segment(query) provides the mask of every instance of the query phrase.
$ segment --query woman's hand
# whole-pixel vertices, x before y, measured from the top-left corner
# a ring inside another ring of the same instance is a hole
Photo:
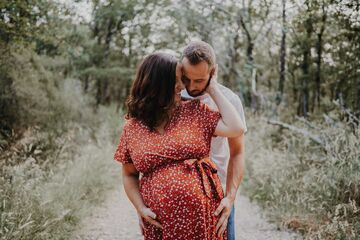
[[[218,88],[218,83],[217,79],[218,73],[218,65],[217,63],[214,67],[213,74],[210,80],[208,81],[210,81],[208,86],[205,91],[210,94],[211,94],[211,90],[212,91],[217,88]]]
[[[218,69],[217,63],[214,67],[214,72],[206,91],[209,94],[216,104],[221,115],[221,118],[216,127],[214,134],[218,136],[229,137],[238,137],[244,133],[245,126],[243,122],[235,108],[223,94],[221,90],[217,81]]]
[[[144,224],[142,218],[138,212],[137,216],[138,214],[138,218],[140,230],[142,235],[144,235]]]
[[[150,208],[143,206],[138,212],[138,214],[148,222],[153,225],[154,225],[159,228],[163,229],[162,225],[156,220],[156,215]]]

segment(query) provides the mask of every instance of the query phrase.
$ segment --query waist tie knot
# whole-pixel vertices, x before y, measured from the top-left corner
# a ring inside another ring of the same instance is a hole
[[[208,198],[212,198],[211,189],[213,188],[216,195],[220,199],[222,199],[224,195],[223,196],[223,191],[220,180],[217,174],[217,168],[214,162],[212,162],[210,158],[206,157],[207,158],[197,159],[188,159],[183,162],[188,166],[188,167],[197,169],[200,175],[203,188],[204,191]]]

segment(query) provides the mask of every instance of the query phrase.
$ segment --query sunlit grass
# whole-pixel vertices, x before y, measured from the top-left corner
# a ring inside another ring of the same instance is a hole
[[[58,93],[59,102],[53,111],[65,110],[60,117],[61,123],[56,122],[45,124],[43,128],[39,127],[29,128],[21,139],[17,140],[5,153],[7,165],[2,164],[0,175],[0,239],[4,240],[13,239],[69,239],[73,231],[81,220],[91,212],[96,205],[104,200],[105,193],[120,182],[120,169],[117,163],[112,160],[121,125],[121,113],[116,111],[114,106],[100,107],[95,113],[80,96],[82,90],[77,87],[78,81],[69,79],[64,81],[63,94]],[[50,117],[48,121],[60,121]]]
[[[293,124],[319,135],[324,142],[322,147],[303,136],[285,130],[281,130],[276,126],[267,123],[267,119],[257,116],[253,116],[248,119],[249,127],[249,133],[246,137],[246,150],[247,174],[244,188],[251,198],[262,205],[266,210],[270,219],[281,225],[302,232],[308,239],[353,239],[360,234],[360,196],[359,192],[360,176],[360,152],[359,128],[350,127],[347,123],[339,121],[336,126],[321,122],[313,123],[314,129],[307,129],[305,125],[295,121]]]
[[[3,169],[1,181],[1,229],[1,239],[67,239],[76,226],[79,221],[93,210],[94,205],[104,200],[104,193],[115,186],[120,181],[119,166],[112,160],[114,148],[113,142],[109,139],[100,138],[97,142],[91,141],[76,147],[76,153],[69,159],[65,159],[60,155],[55,161],[62,162],[54,166],[50,172],[46,172],[36,162],[35,158],[29,157],[25,162],[13,167],[7,167]],[[101,128],[102,132],[107,129]]]

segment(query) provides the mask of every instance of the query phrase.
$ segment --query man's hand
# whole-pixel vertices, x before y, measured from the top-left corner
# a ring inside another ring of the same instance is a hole
[[[138,212],[139,216],[145,219],[145,221],[146,221],[155,226],[159,228],[163,229],[162,225],[156,219],[156,215],[150,208],[144,207],[139,211]]]
[[[228,219],[230,215],[231,211],[232,208],[235,200],[227,196],[223,198],[220,203],[214,214],[217,216],[220,214],[220,217],[216,226],[216,231],[219,237],[222,236],[225,231],[227,227]]]

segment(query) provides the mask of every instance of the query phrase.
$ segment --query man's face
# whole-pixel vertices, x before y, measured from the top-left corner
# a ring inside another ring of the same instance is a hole
[[[195,65],[191,65],[191,64],[187,58],[182,59],[182,69],[183,73],[182,76],[182,80],[185,86],[187,91],[190,96],[195,97],[203,94],[209,82],[212,70],[206,61],[203,61]]]

